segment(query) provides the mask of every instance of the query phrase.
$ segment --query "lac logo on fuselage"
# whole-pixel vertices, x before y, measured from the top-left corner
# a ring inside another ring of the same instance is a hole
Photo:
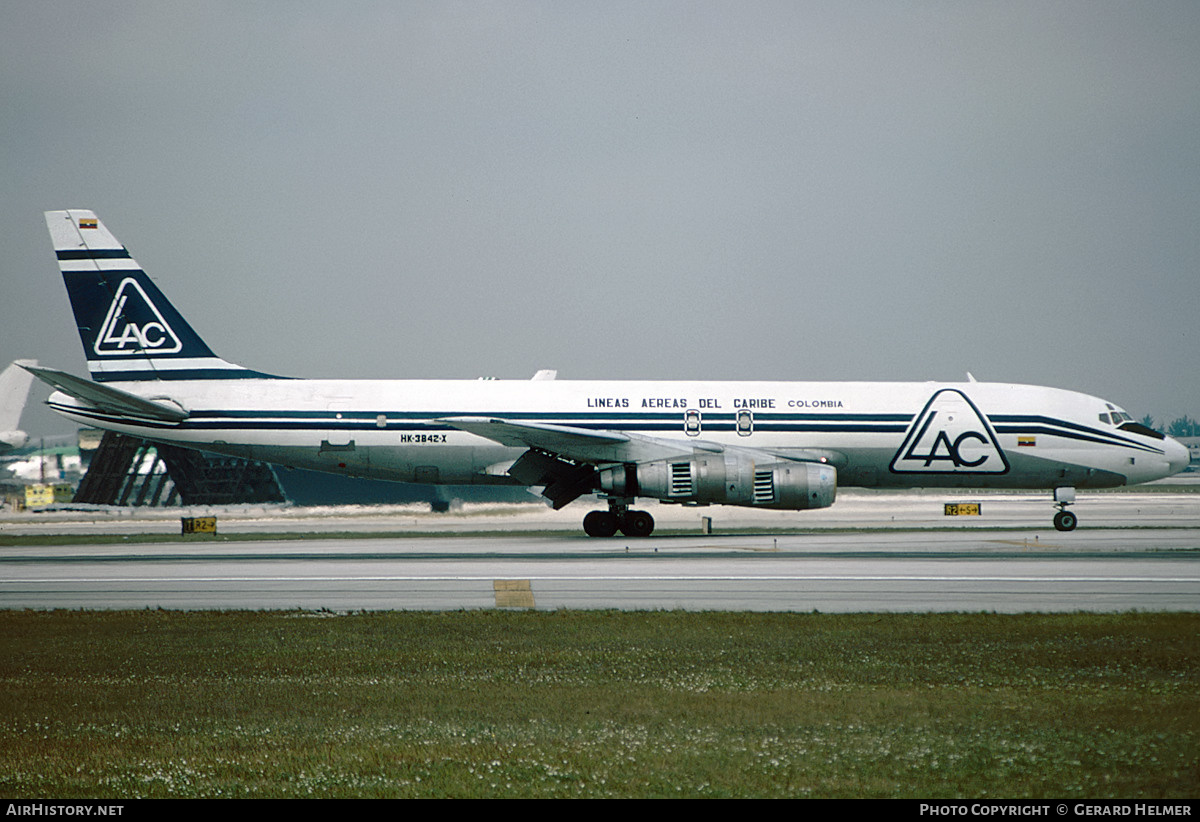
[[[955,389],[941,389],[933,395],[921,413],[915,418],[889,467],[892,472],[900,474],[917,473],[974,473],[1001,474],[1009,471],[1009,464],[991,428],[982,414],[962,392]]]

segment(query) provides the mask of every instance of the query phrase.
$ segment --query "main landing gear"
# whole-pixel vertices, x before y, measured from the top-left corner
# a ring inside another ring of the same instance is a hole
[[[1071,487],[1061,487],[1055,489],[1055,503],[1058,511],[1053,518],[1054,527],[1059,531],[1071,531],[1076,528],[1078,521],[1076,515],[1066,508],[1075,501],[1075,489]]]
[[[583,520],[583,526],[586,533],[593,537],[611,537],[619,530],[627,537],[647,537],[654,531],[654,518],[646,511],[629,510],[628,504],[633,500],[608,498],[609,510],[605,511],[598,510],[589,512]]]

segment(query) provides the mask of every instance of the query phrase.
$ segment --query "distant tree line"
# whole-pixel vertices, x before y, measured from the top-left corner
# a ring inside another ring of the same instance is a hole
[[[1185,414],[1169,423],[1163,432],[1173,437],[1200,437],[1200,422],[1190,417]],[[1155,422],[1151,416],[1147,415],[1141,421],[1145,426],[1158,430]]]

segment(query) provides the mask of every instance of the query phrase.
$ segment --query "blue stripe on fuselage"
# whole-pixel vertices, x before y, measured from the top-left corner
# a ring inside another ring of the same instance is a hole
[[[1017,434],[1042,434],[1117,446],[1132,448],[1158,454],[1166,453],[1161,449],[1141,443],[1127,437],[1103,430],[1080,424],[1039,415],[997,415],[989,417],[998,433]]]
[[[196,411],[189,416],[188,427],[203,428],[243,428],[255,430],[278,428],[290,430],[336,428],[362,430],[403,430],[415,427],[424,430],[457,430],[432,420],[465,415],[462,411],[423,412],[248,411]],[[505,419],[547,423],[588,429],[680,433],[682,428],[682,418],[676,413],[561,413],[516,412],[497,414]],[[907,420],[905,415],[845,415],[821,418],[817,415],[778,415],[782,420],[755,422],[757,431],[821,433],[903,433],[906,424],[865,421],[873,417]],[[703,429],[712,432],[736,431],[736,415],[722,414],[704,417]],[[384,424],[380,426],[379,417],[384,417]]]

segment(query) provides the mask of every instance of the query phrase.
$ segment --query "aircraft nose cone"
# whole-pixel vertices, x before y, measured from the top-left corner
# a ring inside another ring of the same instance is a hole
[[[1190,455],[1186,446],[1176,440],[1171,438],[1167,438],[1165,450],[1171,474],[1178,473],[1188,466],[1190,461]]]

